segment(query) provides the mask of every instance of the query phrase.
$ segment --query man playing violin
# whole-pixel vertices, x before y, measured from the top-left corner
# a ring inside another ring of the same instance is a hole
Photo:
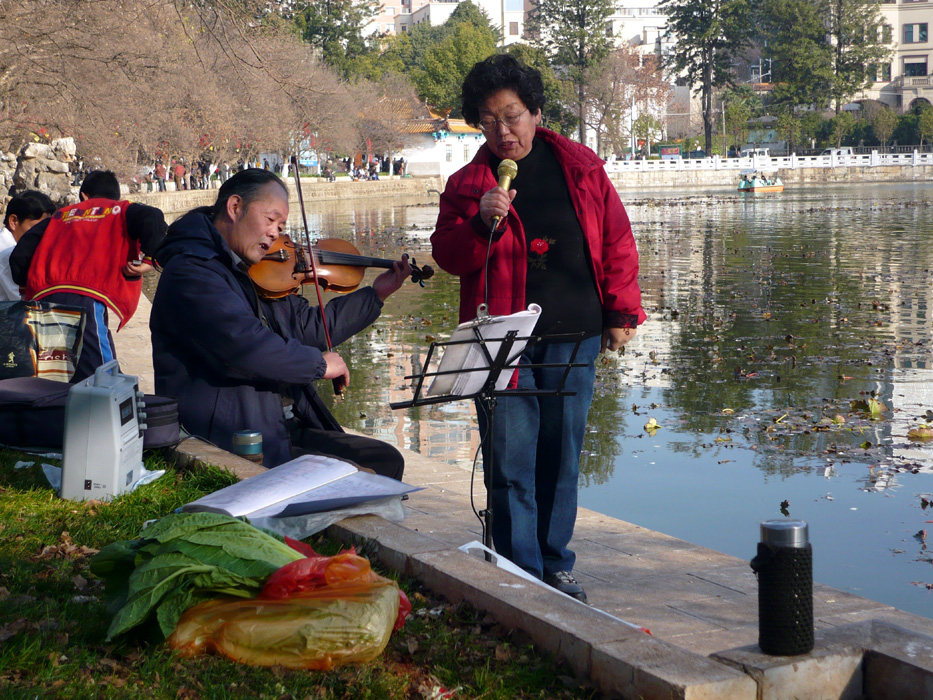
[[[254,430],[262,432],[264,465],[272,467],[306,453],[330,454],[391,478],[401,479],[405,464],[399,451],[376,439],[346,434],[315,392],[313,383],[322,378],[349,381],[349,370],[339,354],[328,350],[321,313],[298,293],[271,300],[259,294],[247,271],[262,259],[285,229],[289,209],[286,185],[273,173],[260,168],[237,172],[221,186],[215,206],[196,208],[171,225],[156,257],[163,270],[150,317],[156,393],[178,399],[180,422],[188,432],[230,451],[235,431]],[[335,346],[369,326],[379,315],[385,299],[400,288],[412,271],[406,255],[389,270],[378,276],[371,286],[330,300],[323,311]]]

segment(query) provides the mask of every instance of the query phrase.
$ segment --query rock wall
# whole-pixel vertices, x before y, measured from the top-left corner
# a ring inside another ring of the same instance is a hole
[[[4,207],[9,200],[9,190],[14,189],[18,191],[29,189],[41,191],[50,197],[56,205],[63,206],[78,201],[77,188],[71,185],[73,177],[69,165],[74,161],[76,152],[74,140],[70,138],[55,139],[51,144],[37,143],[29,143],[23,146],[18,155],[11,153],[0,153],[0,200]]]

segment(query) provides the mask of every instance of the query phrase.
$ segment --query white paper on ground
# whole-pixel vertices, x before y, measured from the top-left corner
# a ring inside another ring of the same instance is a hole
[[[41,466],[45,475],[51,486],[56,492],[61,490],[61,475],[62,471],[61,467],[58,467],[44,463],[42,463]]]
[[[44,463],[41,466],[46,477],[51,487],[56,491],[61,491],[62,468]],[[134,491],[138,487],[156,480],[164,474],[166,470],[160,470],[150,471],[141,466],[141,476],[132,486],[125,491],[126,493]]]
[[[508,571],[529,581],[568,598],[588,607],[598,613],[628,626],[650,634],[646,628],[619,618],[597,608],[588,605],[551,587],[522,569],[506,558],[496,553],[478,541],[474,540],[458,548],[467,554],[476,551],[490,554],[492,563],[499,568]]]

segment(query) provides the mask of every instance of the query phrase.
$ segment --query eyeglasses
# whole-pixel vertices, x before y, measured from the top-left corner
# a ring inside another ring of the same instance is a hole
[[[511,128],[517,125],[522,117],[528,111],[527,107],[525,110],[515,115],[504,116],[500,118],[484,117],[478,121],[478,126],[483,131],[494,131],[499,123],[508,128]]]

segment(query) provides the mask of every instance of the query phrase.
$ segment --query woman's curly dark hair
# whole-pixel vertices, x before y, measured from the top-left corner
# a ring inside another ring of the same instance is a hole
[[[479,107],[493,94],[504,89],[513,89],[530,112],[534,113],[543,107],[545,102],[543,81],[539,72],[507,54],[495,54],[475,64],[465,79],[462,88],[462,112],[466,122],[475,127],[479,122]]]

